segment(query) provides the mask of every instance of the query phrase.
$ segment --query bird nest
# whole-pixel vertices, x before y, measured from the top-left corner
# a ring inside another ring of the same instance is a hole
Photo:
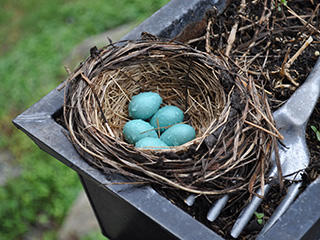
[[[134,179],[135,182],[152,183],[197,194],[214,195],[246,190],[253,192],[254,187],[264,183],[264,175],[269,167],[271,153],[276,146],[276,139],[281,137],[274,124],[267,98],[262,87],[257,85],[252,78],[241,75],[221,59],[183,44],[155,39],[132,41],[124,41],[109,45],[99,50],[91,49],[91,55],[69,76],[65,94],[64,117],[71,141],[79,152],[88,162],[105,171],[119,173]],[[128,105],[132,96],[145,91],[157,92],[162,98],[165,104],[177,106],[185,112],[185,122],[193,126],[197,134],[195,139],[180,146],[156,150],[136,148],[131,144],[125,142],[122,131],[125,123],[129,120]]]

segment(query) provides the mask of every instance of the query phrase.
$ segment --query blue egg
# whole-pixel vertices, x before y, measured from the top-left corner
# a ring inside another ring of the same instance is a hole
[[[167,149],[169,148],[167,144],[160,140],[159,138],[146,137],[144,138],[143,138],[137,142],[136,142],[135,146],[138,148],[148,149],[152,149],[156,150],[159,149]]]
[[[177,124],[167,129],[159,138],[169,146],[178,146],[188,142],[192,140],[197,136],[193,127],[187,124]]]
[[[137,120],[132,120],[127,122],[124,127],[123,130],[123,134],[126,141],[133,144],[140,140],[141,139],[147,137],[152,137],[157,138],[158,136],[156,132],[152,126],[147,122],[139,119],[135,119]]]
[[[167,129],[166,127],[182,122],[184,117],[183,111],[178,108],[179,107],[173,106],[164,106],[156,112],[153,116],[150,121],[150,124],[155,128],[161,127],[160,128],[161,132],[165,131]]]
[[[133,96],[129,104],[129,116],[135,119],[141,119],[145,120],[150,118],[154,114],[157,112],[162,102],[162,99],[158,93],[150,92],[144,92],[134,96]]]

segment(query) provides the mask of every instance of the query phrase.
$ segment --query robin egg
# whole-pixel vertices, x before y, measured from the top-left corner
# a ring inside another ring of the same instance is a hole
[[[162,102],[162,98],[161,97],[158,93],[150,92],[143,92],[139,94],[134,96],[133,96],[129,104],[129,116],[133,118],[134,119],[141,119],[145,120],[148,119],[157,112]]]

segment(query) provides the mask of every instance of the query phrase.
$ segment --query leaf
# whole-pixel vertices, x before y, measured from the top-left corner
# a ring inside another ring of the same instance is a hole
[[[318,131],[316,127],[312,125],[311,128],[316,134]]]
[[[311,128],[315,133],[318,141],[320,141],[320,132],[316,127],[312,125]]]
[[[316,134],[318,141],[320,141],[320,131],[317,131]]]
[[[261,225],[263,222],[264,213],[262,213],[254,212],[255,215],[257,219],[257,223]]]
[[[264,213],[260,213],[256,212],[254,213],[257,218],[258,219],[262,219],[264,217]]]

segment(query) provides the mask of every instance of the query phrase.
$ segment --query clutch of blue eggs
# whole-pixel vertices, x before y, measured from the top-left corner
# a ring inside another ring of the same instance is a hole
[[[133,144],[138,148],[147,149],[169,149],[170,147],[179,146],[192,140],[195,139],[196,135],[195,129],[191,126],[183,123],[184,117],[183,111],[176,106],[168,105],[159,108],[163,102],[161,97],[158,93],[152,92],[143,92],[133,96],[129,104],[128,111],[129,109],[129,117],[133,119],[126,123],[123,129],[123,134],[125,139],[128,143]]]

